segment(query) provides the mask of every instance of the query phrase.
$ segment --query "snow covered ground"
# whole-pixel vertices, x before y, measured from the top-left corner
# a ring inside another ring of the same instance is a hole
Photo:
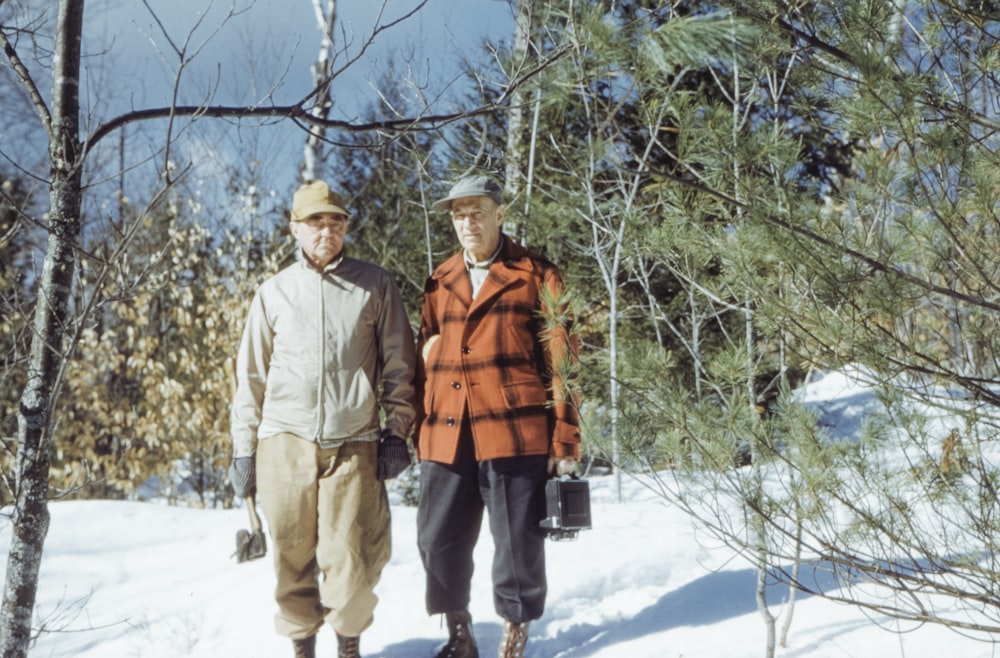
[[[273,578],[269,558],[238,565],[232,556],[237,529],[248,527],[245,510],[196,510],[141,502],[53,502],[51,527],[45,549],[35,621],[42,630],[31,657],[117,658],[122,657],[260,658],[291,656],[290,641],[273,633]],[[547,543],[550,592],[546,614],[531,626],[528,658],[757,658],[765,654],[765,628],[754,602],[755,572],[636,480],[624,480],[625,503],[615,503],[611,477],[591,477],[594,527],[572,541]],[[1000,649],[989,643],[967,639],[943,628],[869,619],[855,608],[799,594],[787,644],[776,652],[782,658],[986,658],[1000,655]],[[423,577],[415,542],[415,508],[393,505],[394,554],[378,588],[380,599],[374,624],[361,638],[365,658],[430,658],[447,633],[440,617],[428,617],[423,608]],[[494,656],[501,626],[492,609],[489,579],[491,547],[486,527],[479,545],[471,611],[482,656]],[[847,418],[871,399],[839,380],[820,382],[825,412]],[[318,656],[335,656],[335,634],[325,628],[318,640]],[[768,595],[781,625],[787,589],[775,586]],[[1,521],[0,549],[5,555],[10,541],[9,522]]]

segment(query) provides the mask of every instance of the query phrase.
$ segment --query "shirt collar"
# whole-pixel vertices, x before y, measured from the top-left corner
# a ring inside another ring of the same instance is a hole
[[[488,269],[490,266],[496,259],[503,247],[505,237],[501,234],[497,248],[487,260],[478,262],[474,261],[471,256],[467,251],[463,250],[463,259],[467,270],[478,269]]]

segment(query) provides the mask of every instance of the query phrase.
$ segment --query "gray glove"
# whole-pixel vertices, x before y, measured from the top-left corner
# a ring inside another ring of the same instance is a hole
[[[239,457],[233,459],[228,470],[228,474],[235,493],[239,496],[245,498],[253,496],[256,492],[256,479],[255,456]]]

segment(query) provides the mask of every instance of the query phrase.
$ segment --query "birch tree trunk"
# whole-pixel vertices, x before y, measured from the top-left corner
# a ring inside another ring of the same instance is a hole
[[[12,517],[12,533],[2,607],[0,611],[0,654],[5,658],[20,658],[27,655],[43,547],[49,524],[49,512],[47,502],[51,445],[50,413],[62,363],[62,347],[67,328],[68,308],[81,230],[81,145],[79,137],[79,78],[84,0],[60,0],[58,4],[57,28],[53,62],[53,91],[51,117],[39,95],[35,97],[36,108],[48,130],[50,174],[50,202],[48,243],[33,322],[33,334],[28,366],[28,379],[21,398],[18,419],[18,443],[15,502]]]
[[[327,119],[332,105],[332,99],[330,89],[333,52],[333,30],[336,20],[336,0],[328,0],[326,10],[323,9],[321,0],[312,0],[317,25],[322,35],[318,57],[311,70],[315,90],[312,107],[308,113],[315,118],[323,120]],[[300,183],[304,184],[320,179],[322,173],[319,169],[322,158],[322,148],[326,130],[320,123],[313,123],[309,131],[303,153],[303,159],[300,171]]]
[[[523,175],[525,145],[523,138],[524,111],[523,107],[525,96],[520,87],[511,94],[508,118],[506,151],[504,155],[505,173],[505,192],[508,199],[517,199],[521,189]],[[532,0],[518,0],[516,7],[513,60],[516,74],[517,67],[521,67],[526,61],[530,36]],[[526,225],[527,213],[521,217],[517,226],[513,228],[513,239],[523,245],[526,241]]]

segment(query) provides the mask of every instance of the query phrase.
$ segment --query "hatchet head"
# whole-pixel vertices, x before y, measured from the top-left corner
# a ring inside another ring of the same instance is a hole
[[[236,551],[235,553],[238,563],[249,561],[266,556],[266,539],[263,531],[259,529],[251,531],[240,529],[236,535]]]

